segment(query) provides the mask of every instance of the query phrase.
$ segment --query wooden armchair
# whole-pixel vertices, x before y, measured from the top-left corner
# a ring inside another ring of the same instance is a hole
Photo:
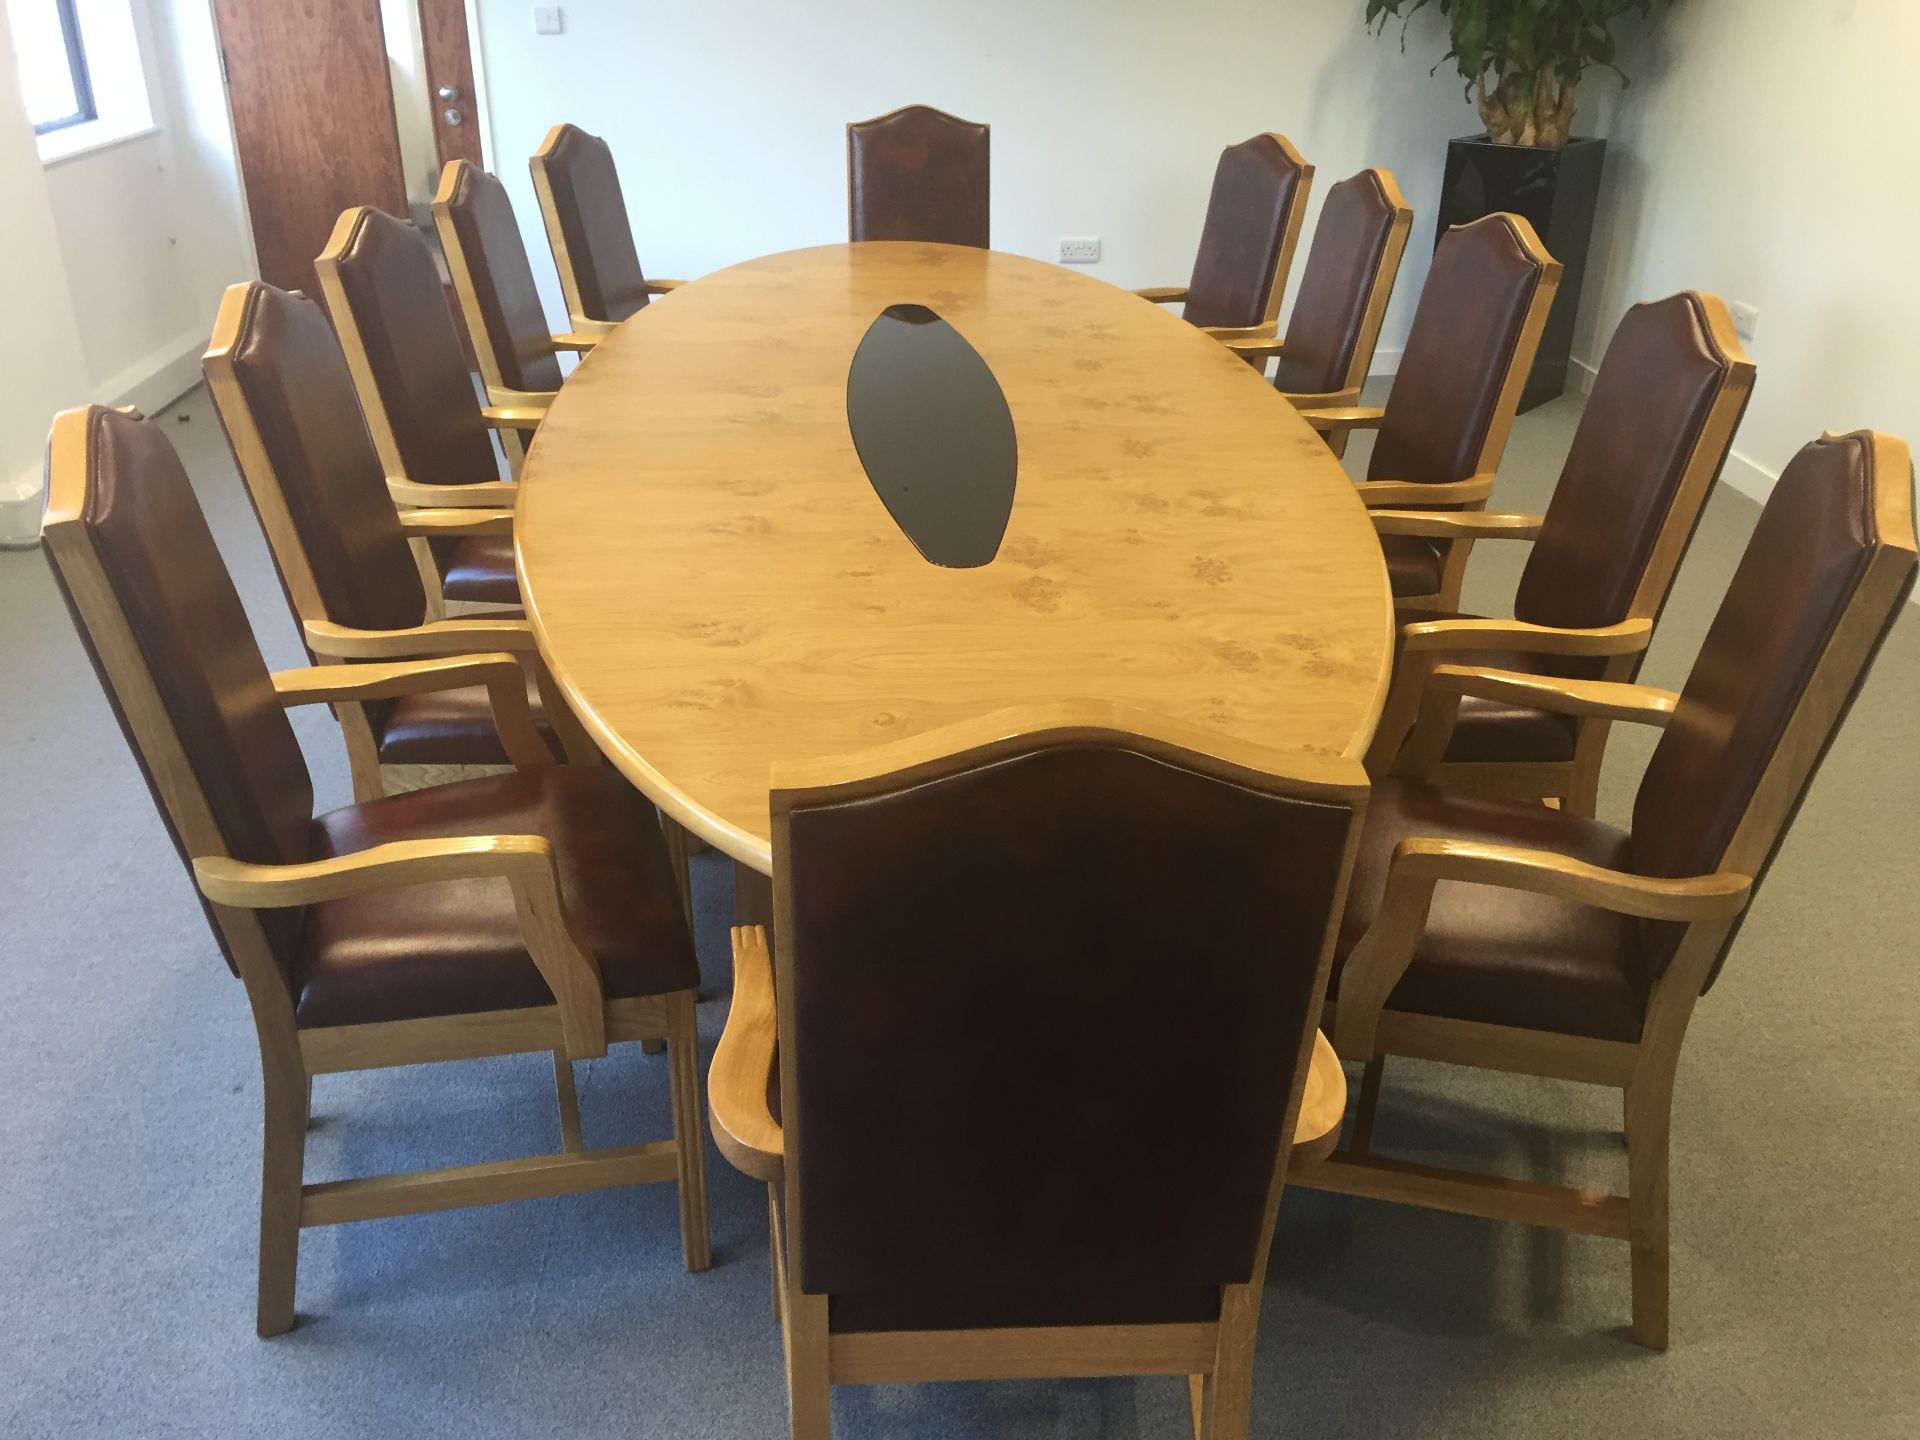
[[[415,226],[364,205],[343,212],[315,266],[325,304],[334,323],[362,411],[396,504],[436,508],[469,505],[511,508],[517,491],[501,480],[490,429],[514,431],[513,455],[520,454],[519,435],[534,430],[544,415],[543,406],[481,406],[476,399],[463,344],[446,303],[432,247]],[[511,556],[507,553],[500,577],[503,584],[512,584]]]
[[[712,1128],[724,1155],[770,1188],[776,1306],[784,1325],[792,1434],[827,1436],[832,1384],[1142,1374],[1188,1375],[1198,1435],[1246,1436],[1261,1288],[1289,1150],[1327,1148],[1345,1102],[1344,1078],[1314,1027],[1366,782],[1355,762],[1231,747],[1111,705],[1006,713],[842,761],[774,769],[772,802],[777,979],[764,929],[735,930],[735,1000],[710,1078]]]
[[[436,228],[491,406],[524,411],[544,411],[562,384],[558,351],[588,352],[616,326],[593,321],[558,335],[550,331],[510,199],[498,178],[463,159],[446,163],[433,204]],[[501,432],[516,467],[525,443],[514,427]]]
[[[1181,303],[1185,319],[1228,343],[1264,371],[1266,356],[1277,350],[1276,321],[1304,219],[1314,171],[1284,135],[1268,132],[1224,149],[1218,162],[1193,271],[1188,286],[1147,288],[1133,292],[1156,304]]]
[[[1752,392],[1756,370],[1741,347],[1724,304],[1715,296],[1690,292],[1632,308],[1609,347],[1545,516],[1391,510],[1370,512],[1381,535],[1533,541],[1509,621],[1401,609],[1400,654],[1392,693],[1368,761],[1373,772],[1425,776],[1444,788],[1497,798],[1558,800],[1575,814],[1593,814],[1608,728],[1605,718],[1569,716],[1427,685],[1436,666],[1467,664],[1565,679],[1634,680],[1677,570]]]
[[[1523,217],[1502,212],[1447,231],[1435,255],[1385,408],[1348,406],[1308,408],[1300,412],[1321,432],[1335,439],[1360,428],[1378,432],[1365,481],[1357,487],[1369,507],[1484,510],[1533,358],[1563,272]],[[1459,589],[1473,538],[1389,535],[1382,542],[1395,598],[1437,610],[1457,610]]]
[[[315,302],[256,281],[230,287],[223,300],[205,367],[213,396],[311,656],[320,662],[413,659],[483,652],[512,652],[524,670],[523,682],[542,696],[542,730],[575,761],[596,763],[599,754],[566,706],[536,650],[530,624],[518,609],[444,620],[408,539],[457,540],[445,587],[449,598],[519,601],[512,579],[511,510],[469,508],[397,511],[388,495],[383,465],[360,415],[346,361],[324,314]],[[344,731],[357,800],[383,795],[382,766],[390,765],[477,765],[506,763],[483,689],[443,687],[368,704],[341,701],[334,707]],[[478,542],[504,549],[508,586],[484,588],[468,572],[485,572],[489,556],[471,564],[462,556]]]
[[[849,233],[851,241],[904,240],[988,248],[990,241],[990,126],[966,121],[926,105],[911,105],[847,127],[849,191]]]
[[[1296,406],[1304,409],[1357,405],[1370,370],[1414,216],[1390,171],[1372,168],[1335,185],[1325,198],[1285,339],[1229,338],[1224,343],[1263,370],[1269,357],[1279,357],[1273,384]],[[1344,435],[1337,437],[1336,454],[1344,451]]]
[[[1715,980],[1753,891],[1760,883],[1883,638],[1911,591],[1917,566],[1912,463],[1905,443],[1866,432],[1807,447],[1777,482],[1684,689],[1677,695],[1625,683],[1441,666],[1429,683],[1578,716],[1649,723],[1664,731],[1640,784],[1628,832],[1534,804],[1455,797],[1406,780],[1374,787],[1337,952],[1328,1025],[1342,1059],[1367,1064],[1354,1131],[1344,1149],[1295,1173],[1308,1186],[1625,1240],[1631,1247],[1633,1335],[1663,1349],[1669,1334],[1669,1128],[1674,1077],[1694,1004]],[[1374,1110],[1387,1054],[1616,1087],[1624,1091],[1628,1192],[1609,1195],[1387,1160],[1370,1152]]]
[[[80,633],[228,962],[246,987],[263,1063],[264,1134],[257,1327],[263,1337],[291,1327],[300,1228],[655,1181],[678,1181],[684,1259],[691,1270],[709,1264],[698,1080],[694,1057],[695,958],[659,833],[645,804],[609,771],[555,766],[536,740],[518,665],[504,653],[269,674],[185,474],[159,426],[97,406],[60,415],[52,431],[45,546]],[[553,1053],[563,1148],[554,1154],[425,1172],[306,1182],[304,1140],[314,1074],[538,1051]],[[312,815],[312,782],[284,709],[292,705],[402,698],[444,686],[485,686],[515,771]],[[663,1038],[671,1051],[674,1139],[611,1149],[583,1148],[570,1060],[603,1055],[611,1042]]]
[[[642,271],[613,156],[607,142],[571,124],[554,125],[530,160],[532,180],[572,325],[576,331],[623,321],[646,306],[651,297],[670,292],[685,282],[677,280],[649,280]]]

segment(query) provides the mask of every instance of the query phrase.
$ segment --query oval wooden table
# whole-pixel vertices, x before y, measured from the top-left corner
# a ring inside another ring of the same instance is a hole
[[[1383,705],[1392,655],[1391,594],[1375,533],[1338,462],[1286,401],[1240,359],[1171,313],[1084,274],[1002,253],[932,245],[868,242],[777,254],[715,273],[655,301],[596,348],[558,394],[525,462],[515,524],[520,583],[540,649],[581,720],[619,769],[673,818],[753,871],[770,874],[769,775],[772,762],[848,754],[1002,708],[1088,699],[1125,703],[1266,747],[1363,756]],[[1017,436],[1018,476],[1005,536],[992,563],[966,570],[930,564],[896,524],[863,471],[847,421],[848,370],[861,339],[885,308],[924,304],[953,325],[986,362],[1004,393]]]

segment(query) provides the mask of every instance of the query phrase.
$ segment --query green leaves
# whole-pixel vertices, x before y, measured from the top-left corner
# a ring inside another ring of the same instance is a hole
[[[1648,18],[1669,0],[1366,0],[1366,24],[1382,31],[1389,17],[1402,19],[1402,46],[1407,22],[1414,13],[1432,6],[1449,20],[1451,47],[1440,63],[1454,62],[1495,138],[1530,144],[1564,144],[1578,80],[1591,67],[1617,69],[1615,24],[1626,15]]]

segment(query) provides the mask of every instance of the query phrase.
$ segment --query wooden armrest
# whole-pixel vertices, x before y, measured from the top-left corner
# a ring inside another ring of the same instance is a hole
[[[1678,696],[1672,692],[1631,683],[1552,677],[1520,672],[1456,665],[1439,665],[1427,680],[1430,688],[1445,692],[1507,701],[1545,711],[1576,716],[1641,722],[1663,727],[1673,718]]]
[[[1537,538],[1543,523],[1543,516],[1469,511],[1443,512],[1391,509],[1370,509],[1369,515],[1378,534],[1416,536],[1449,539],[1489,539],[1508,538],[1530,540]]]
[[[428,538],[465,535],[512,535],[514,513],[511,509],[454,508],[450,509],[413,509],[400,512],[399,517],[403,532]]]
[[[645,289],[649,295],[663,295],[684,286],[688,281],[681,279],[650,279],[645,282]]]
[[[1343,406],[1301,408],[1300,413],[1315,429],[1325,433],[1340,433],[1379,427],[1384,417],[1384,409],[1377,407]]]
[[[1347,1106],[1348,1093],[1345,1075],[1336,1052],[1324,1034],[1316,1030],[1309,1058],[1308,1069],[1293,1136],[1291,1162],[1299,1165],[1323,1158],[1337,1146]]]
[[[1377,480],[1355,482],[1354,488],[1368,507],[1427,509],[1435,506],[1483,504],[1491,495],[1495,477],[1491,474],[1480,474],[1459,481],[1428,483]],[[1303,415],[1311,416],[1319,412],[1302,411]]]
[[[315,654],[340,659],[404,659],[428,656],[451,656],[503,651],[530,654],[537,650],[528,620],[516,615],[500,617],[478,616],[440,620],[401,629],[379,631],[358,629],[320,620],[306,620],[303,627],[306,643]]]
[[[1177,287],[1152,287],[1137,289],[1131,292],[1137,296],[1156,304],[1181,303],[1187,300],[1189,292],[1189,286]]]
[[[1448,618],[1402,623],[1401,654],[1406,655],[1427,652],[1508,650],[1520,649],[1535,654],[1595,657],[1636,653],[1648,647],[1653,623],[1645,618],[1630,619],[1611,626],[1577,629],[1544,626],[1516,620],[1465,618]]]
[[[770,950],[763,926],[736,927],[731,931],[734,985],[730,1010],[709,1071],[708,1092],[710,1127],[720,1152],[733,1166],[752,1178],[777,1184],[784,1176],[784,1140],[782,1124],[772,1116],[768,1103],[768,1089],[776,1059],[778,1029]]]
[[[519,390],[503,386],[497,387],[489,385],[486,392],[488,404],[492,406],[544,410],[551,406],[558,395],[558,391],[532,392]]]
[[[1312,394],[1308,393],[1279,391],[1296,409],[1309,410],[1339,409],[1356,406],[1362,392],[1358,386],[1341,391]]]
[[[426,484],[390,476],[387,481],[388,493],[397,505],[436,509],[447,507],[479,507],[500,508],[514,506],[518,492],[516,482],[494,480],[452,485]]]
[[[482,407],[482,418],[493,429],[536,430],[544,420],[547,412],[544,408],[497,405]]]
[[[1435,884],[1444,881],[1480,884],[1544,895],[1647,919],[1687,923],[1728,919],[1743,909],[1751,892],[1752,877],[1729,872],[1682,878],[1647,877],[1597,866],[1550,851],[1435,837],[1412,837],[1399,842],[1390,865],[1386,888],[1373,924],[1352,951],[1343,971],[1334,1045],[1347,1060],[1369,1060],[1376,1051],[1379,1016],[1410,963],[1425,926]]]
[[[192,863],[200,891],[215,904],[254,909],[307,905],[378,890],[453,880],[500,877],[511,885],[527,951],[557,1000],[566,1048],[573,1058],[592,1058],[606,1053],[603,988],[596,960],[567,927],[549,841],[538,835],[485,835],[393,842],[354,853],[301,864],[259,866],[224,856],[197,856]]]
[[[272,679],[281,703],[286,707],[325,702],[361,702],[484,685],[507,761],[521,770],[552,765],[555,760],[536,730],[528,697],[526,672],[513,656],[502,653],[479,653],[393,662],[352,665],[332,664],[275,672]]]

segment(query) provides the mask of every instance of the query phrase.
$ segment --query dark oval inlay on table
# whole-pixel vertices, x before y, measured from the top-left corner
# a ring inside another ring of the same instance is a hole
[[[1012,417],[1003,392],[985,361],[957,330],[926,306],[896,303],[881,313],[863,337],[848,372],[847,421],[866,475],[896,523],[928,562],[954,568],[983,567],[997,554],[1011,511],[1017,475],[1017,447]]]

